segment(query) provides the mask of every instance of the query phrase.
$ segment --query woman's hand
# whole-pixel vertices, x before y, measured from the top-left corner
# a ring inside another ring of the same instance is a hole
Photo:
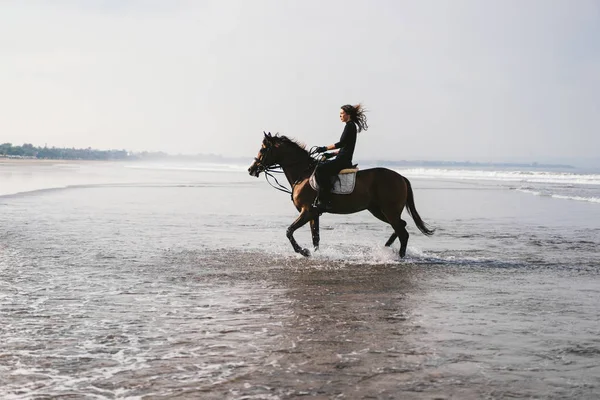
[[[319,147],[318,147],[314,150],[318,153],[323,153],[327,151],[327,146],[321,146]]]

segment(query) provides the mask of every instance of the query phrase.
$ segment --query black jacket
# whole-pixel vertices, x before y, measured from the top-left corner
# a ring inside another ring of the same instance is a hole
[[[335,148],[340,150],[336,158],[339,160],[345,160],[348,164],[352,162],[354,152],[357,138],[357,128],[354,122],[348,121],[346,124],[340,139],[339,142],[335,143]]]

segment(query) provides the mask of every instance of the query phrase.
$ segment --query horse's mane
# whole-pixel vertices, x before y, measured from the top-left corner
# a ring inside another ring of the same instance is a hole
[[[312,157],[306,148],[305,144],[295,139],[288,138],[287,136],[283,135],[276,134],[276,135],[271,137],[280,143],[284,143],[290,146],[295,150],[300,150],[303,154],[307,156],[309,168],[313,168],[317,165],[317,160]]]
[[[280,142],[288,144],[305,152],[308,153],[306,149],[306,145],[304,143],[294,139],[288,138],[288,137],[284,135],[280,136],[279,133],[272,137]]]

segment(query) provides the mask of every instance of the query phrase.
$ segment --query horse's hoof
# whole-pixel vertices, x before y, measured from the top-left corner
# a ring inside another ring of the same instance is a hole
[[[301,255],[306,256],[304,257],[309,257],[310,255],[310,251],[308,249],[304,248],[299,251]]]

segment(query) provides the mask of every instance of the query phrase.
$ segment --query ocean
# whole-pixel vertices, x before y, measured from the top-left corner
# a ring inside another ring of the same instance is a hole
[[[0,161],[0,399],[80,398],[85,399],[284,399],[300,397],[327,399],[434,399],[457,398],[597,399],[600,393],[600,171],[587,170],[525,170],[469,168],[398,168],[412,183],[418,213],[437,232],[431,237],[423,236],[405,212],[410,236],[406,258],[398,258],[399,243],[383,247],[392,230],[367,212],[350,215],[322,215],[320,249],[307,258],[295,254],[284,233],[297,215],[289,196],[272,188],[264,179],[248,176],[246,165],[196,163]],[[299,243],[312,250],[309,227],[305,226],[294,234]]]

